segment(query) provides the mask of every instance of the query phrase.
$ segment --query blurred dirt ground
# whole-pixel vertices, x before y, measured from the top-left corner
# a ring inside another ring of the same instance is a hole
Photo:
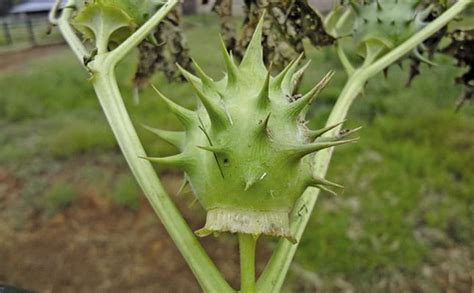
[[[43,57],[53,54],[59,49],[67,47],[63,44],[56,44],[54,45],[46,45],[39,47],[31,48],[18,51],[13,51],[8,53],[4,53],[0,55],[0,70],[3,72],[13,69],[18,66],[26,62],[30,59],[33,59],[40,56]]]
[[[141,199],[139,211],[131,211],[116,206],[86,185],[79,193],[74,205],[48,219],[39,211],[30,210],[25,225],[19,229],[15,227],[15,221],[5,218],[6,211],[17,199],[21,183],[5,170],[0,168],[0,180],[3,191],[9,196],[0,198],[0,282],[40,292],[200,292],[198,285],[184,261],[146,201]],[[238,277],[238,258],[236,242],[230,237],[222,237],[217,240],[210,237],[203,239],[204,246],[218,265],[234,284]],[[188,208],[188,203],[182,202],[181,207],[188,221],[196,229],[204,222],[203,213]],[[173,174],[164,175],[163,181],[167,189],[173,194],[177,191],[181,183],[181,177]]]
[[[0,168],[0,193],[7,195],[0,197],[0,283],[7,284],[40,292],[201,292],[192,274],[161,224],[145,199],[141,197],[139,209],[135,211],[116,206],[91,186],[78,186],[80,190],[73,204],[53,216],[47,216],[43,211],[32,208],[26,210],[21,224],[7,211],[18,203],[23,183],[5,169]],[[425,265],[418,279],[407,278],[402,272],[392,272],[389,278],[381,278],[373,289],[379,292],[435,292],[431,284],[437,284],[436,288],[444,288],[443,292],[473,292],[474,263],[469,248],[455,245],[437,249],[429,263]],[[230,282],[237,288],[239,275],[238,261],[238,247],[233,236],[224,236],[219,238],[209,237],[202,239],[203,245]],[[321,279],[318,275],[295,264],[285,291],[298,292],[354,292],[355,288],[343,279],[338,277],[329,284]],[[168,173],[161,177],[165,187],[177,202],[180,209],[194,230],[203,226],[204,216],[202,209],[190,207],[191,197],[183,195],[175,196],[181,184],[181,175]],[[258,251],[258,271],[262,270],[270,251],[260,240]],[[442,236],[425,230],[423,237],[430,237],[431,242]],[[82,167],[75,161],[76,170],[69,169],[69,174],[64,175],[66,179]]]

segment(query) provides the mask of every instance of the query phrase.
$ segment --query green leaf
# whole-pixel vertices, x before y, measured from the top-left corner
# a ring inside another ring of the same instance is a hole
[[[121,9],[128,15],[139,25],[141,25],[157,11],[165,2],[161,0],[143,0],[139,1],[135,0],[103,0],[100,2],[110,5],[118,7]]]
[[[92,3],[86,3],[84,7],[77,14],[72,23],[75,28],[83,34],[86,39],[95,41],[96,46],[99,50],[106,50],[110,44],[119,44],[122,42],[135,31],[137,24],[120,6],[111,4],[110,1],[99,1]]]

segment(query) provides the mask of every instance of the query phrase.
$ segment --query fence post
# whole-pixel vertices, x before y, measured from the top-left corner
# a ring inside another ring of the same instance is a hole
[[[13,42],[13,41],[10,30],[8,23],[6,20],[3,20],[2,24],[4,33],[4,35],[6,42],[7,45],[11,45]]]
[[[34,46],[38,45],[37,44],[35,37],[32,23],[30,18],[27,15],[26,19],[26,23],[29,37],[30,41],[30,43]]]

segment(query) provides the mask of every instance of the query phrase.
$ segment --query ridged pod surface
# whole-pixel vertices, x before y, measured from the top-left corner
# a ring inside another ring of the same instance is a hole
[[[153,129],[155,133],[178,148],[181,152],[174,156],[158,158],[146,158],[163,166],[179,168],[185,172],[185,176],[197,198],[207,212],[206,226],[195,233],[201,237],[216,232],[224,232],[273,235],[293,239],[289,227],[289,213],[296,201],[308,186],[321,188],[342,186],[314,176],[312,171],[313,154],[322,149],[355,141],[341,139],[345,136],[317,138],[335,126],[317,130],[307,129],[304,117],[307,107],[328,82],[333,74],[329,73],[312,89],[306,95],[294,96],[295,87],[306,66],[297,69],[301,56],[292,62],[277,76],[272,77],[263,62],[261,41],[262,21],[260,21],[240,65],[236,65],[222,42],[222,49],[228,74],[222,80],[216,82],[206,75],[198,65],[194,63],[197,77],[181,68],[183,74],[192,86],[201,103],[196,112],[183,108],[156,90],[185,128],[185,132],[175,132]]]
[[[352,34],[358,49],[361,52],[366,49],[364,45],[372,43],[383,46],[387,52],[402,43],[423,27],[425,26],[424,19],[428,16],[431,6],[419,12],[418,8],[421,0],[380,0],[364,1],[364,3],[360,3],[354,0],[350,0],[355,17]]]

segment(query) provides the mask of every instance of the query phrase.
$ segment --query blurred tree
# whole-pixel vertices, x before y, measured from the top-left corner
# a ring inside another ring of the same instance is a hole
[[[236,31],[233,25],[232,20],[232,9],[233,5],[232,0],[216,0],[212,10],[219,15],[220,20],[221,32],[222,37],[228,50],[234,50],[237,42],[236,37]],[[203,4],[207,3],[207,0],[203,0]]]
[[[134,79],[135,86],[140,89],[147,85],[149,80],[157,70],[161,70],[168,80],[176,80],[184,81],[183,77],[179,72],[176,66],[176,62],[188,70],[192,72],[191,64],[191,60],[185,37],[181,28],[181,13],[176,9],[169,13],[166,17],[155,29],[152,37],[142,42],[139,46],[139,64]]]
[[[325,46],[334,44],[335,39],[325,32],[321,18],[309,5],[306,0],[285,0],[281,1],[263,0],[244,0],[245,18],[239,38],[236,37],[236,29],[233,23],[232,14],[233,0],[216,0],[212,9],[220,18],[221,32],[227,49],[232,51],[235,57],[240,60],[249,42],[263,11],[267,12],[265,18],[263,46],[266,65],[272,64],[276,70],[280,70],[300,54],[304,52],[303,41],[306,37],[314,46]],[[139,47],[139,52],[140,61],[134,79],[135,86],[139,89],[147,85],[148,81],[157,70],[162,71],[168,80],[184,80],[174,64],[177,63],[191,71],[191,60],[189,56],[185,37],[181,29],[181,16],[179,10],[174,10],[155,30],[152,39],[145,40]],[[183,2],[183,13],[197,12],[197,3],[193,0],[187,0]],[[207,4],[209,0],[203,0],[202,4]]]
[[[242,27],[241,33],[237,41],[230,16],[232,12],[232,0],[216,0],[213,10],[220,16],[221,22],[221,29],[227,48],[232,51],[237,58],[241,59],[243,53],[249,42],[259,20],[264,11],[266,11],[264,29],[263,47],[266,65],[272,63],[275,69],[279,70],[300,54],[304,53],[303,40],[307,38],[314,46],[326,46],[334,44],[335,39],[326,32],[323,25],[322,19],[315,10],[312,9],[306,0],[284,0],[280,1],[264,0],[244,0],[244,6],[245,18]],[[204,0],[204,4],[208,1]]]
[[[192,15],[197,13],[197,4],[196,0],[183,0],[182,3],[182,10],[184,15]]]
[[[0,14],[1,16],[6,15],[12,6],[18,2],[19,1],[7,0],[1,0],[0,3]]]

